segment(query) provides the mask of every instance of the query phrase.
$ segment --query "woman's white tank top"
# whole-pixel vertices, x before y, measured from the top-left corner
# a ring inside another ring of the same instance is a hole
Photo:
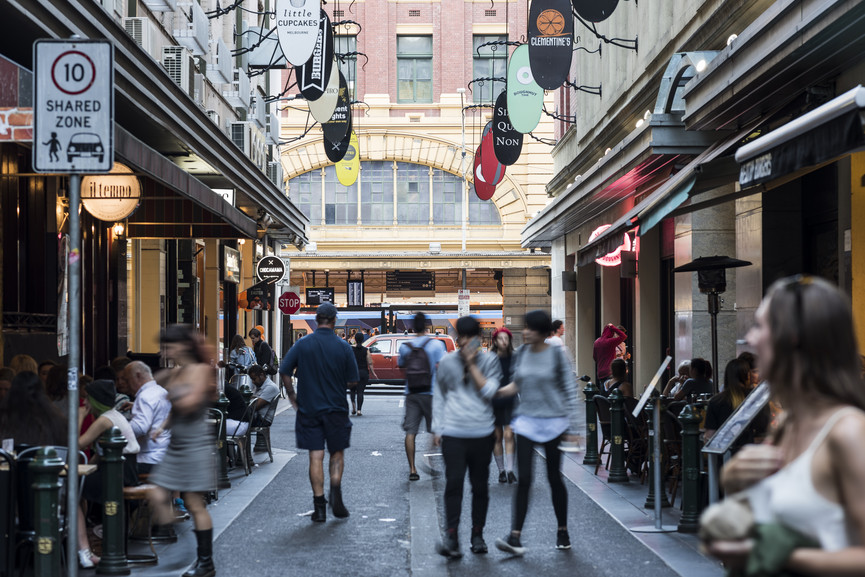
[[[776,473],[762,481],[747,491],[757,523],[777,522],[819,542],[823,550],[834,551],[862,543],[851,526],[841,505],[830,501],[818,492],[813,483],[811,469],[814,454],[840,419],[845,415],[858,410],[852,407],[845,407],[835,412],[827,421],[803,453]]]

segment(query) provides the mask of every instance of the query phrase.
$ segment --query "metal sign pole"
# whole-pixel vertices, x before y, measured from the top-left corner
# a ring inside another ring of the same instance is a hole
[[[78,551],[78,489],[78,438],[79,430],[77,417],[79,405],[78,375],[81,356],[81,237],[79,209],[81,192],[81,174],[70,174],[69,179],[69,227],[70,246],[68,267],[69,271],[68,306],[69,346],[67,384],[68,407],[67,500],[67,563],[67,577],[77,577],[78,571],[77,555],[73,553]]]

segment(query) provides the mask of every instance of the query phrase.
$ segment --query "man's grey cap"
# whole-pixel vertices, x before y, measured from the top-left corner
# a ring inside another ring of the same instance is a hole
[[[336,318],[337,314],[337,309],[332,303],[326,302],[319,305],[316,310],[316,315],[325,318]]]

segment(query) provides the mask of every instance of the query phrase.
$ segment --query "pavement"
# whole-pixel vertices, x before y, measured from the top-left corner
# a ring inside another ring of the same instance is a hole
[[[648,489],[637,480],[624,484],[608,484],[603,466],[596,478],[593,467],[582,466],[582,453],[566,454],[562,467],[569,493],[568,511],[572,550],[555,550],[556,525],[541,455],[535,459],[530,506],[522,540],[529,552],[522,558],[510,557],[494,548],[494,539],[507,535],[516,485],[498,484],[496,466],[491,463],[489,512],[485,536],[491,551],[486,555],[474,555],[467,549],[470,532],[470,485],[466,483],[460,539],[465,555],[461,560],[449,561],[434,553],[442,522],[444,478],[431,476],[423,470],[444,468],[438,450],[430,448],[431,435],[418,435],[418,460],[424,462],[420,481],[410,483],[403,445],[401,396],[367,396],[362,417],[353,417],[352,447],[347,450],[343,487],[344,500],[352,515],[341,521],[329,514],[326,524],[311,523],[312,496],[308,481],[307,454],[294,448],[294,412],[283,400],[271,431],[275,451],[273,464],[263,452],[255,455],[258,464],[248,478],[240,471],[231,471],[232,489],[222,491],[210,508],[214,521],[214,551],[218,575],[247,576],[322,575],[444,577],[494,575],[503,577],[534,574],[547,576],[618,576],[635,570],[643,577],[714,577],[724,574],[719,564],[699,554],[696,536],[673,533],[634,533],[632,528],[653,523],[652,512],[642,508]],[[189,520],[177,526],[178,542],[159,546],[160,565],[133,569],[133,576],[179,576],[195,559],[195,541]],[[677,523],[678,500],[674,509],[664,509],[665,525]]]

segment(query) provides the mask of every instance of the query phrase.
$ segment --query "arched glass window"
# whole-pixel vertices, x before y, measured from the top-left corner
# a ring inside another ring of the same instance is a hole
[[[325,167],[325,224],[348,225],[353,225],[357,223],[357,182],[348,187],[344,186],[338,181],[334,165]]]
[[[397,219],[399,225],[427,225],[429,221],[430,196],[429,191],[430,186],[429,167],[422,165],[398,162],[397,167],[396,183],[397,187]]]
[[[361,189],[361,220],[364,225],[391,225],[393,221],[393,171],[392,162],[380,161],[362,162],[362,169],[360,173]]]
[[[312,170],[312,171],[301,174],[289,180],[289,189],[291,198],[302,212],[310,219],[310,224],[317,225],[321,223],[321,176],[319,170]]]

